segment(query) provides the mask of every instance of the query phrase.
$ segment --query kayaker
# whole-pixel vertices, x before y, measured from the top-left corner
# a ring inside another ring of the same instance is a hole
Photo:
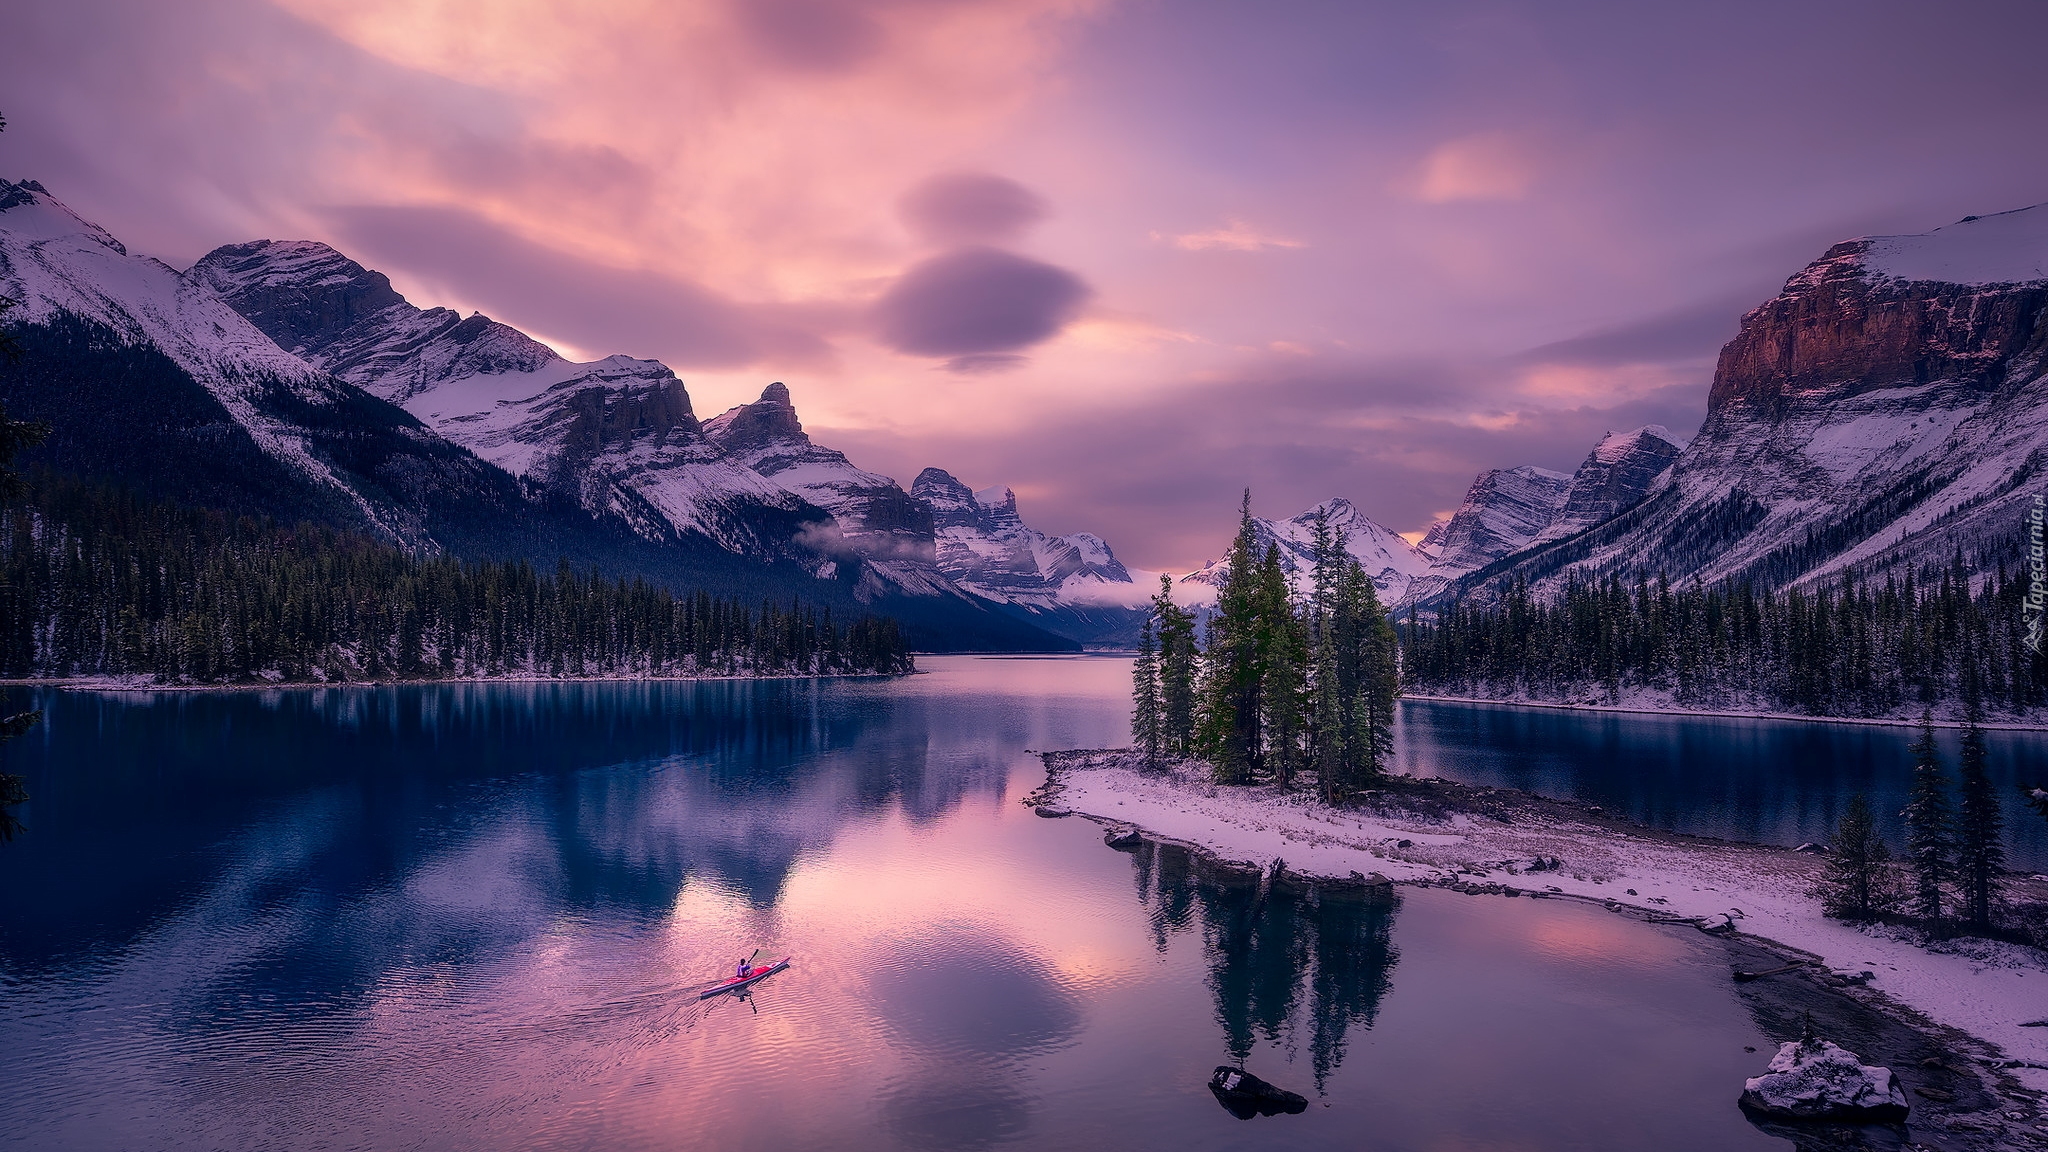
[[[738,961],[735,976],[736,979],[743,979],[747,977],[751,970],[751,965],[750,958],[743,958]]]

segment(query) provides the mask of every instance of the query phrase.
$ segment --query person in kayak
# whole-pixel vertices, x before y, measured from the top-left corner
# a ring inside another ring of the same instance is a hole
[[[735,974],[735,979],[745,979],[749,974],[752,967],[750,958],[743,958],[737,962],[737,968]]]

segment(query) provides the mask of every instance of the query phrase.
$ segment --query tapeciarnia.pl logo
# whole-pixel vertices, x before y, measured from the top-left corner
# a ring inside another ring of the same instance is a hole
[[[2044,520],[2048,520],[2048,495],[2035,495],[2028,517],[2028,555],[2030,587],[2023,606],[2027,626],[2025,644],[2037,657],[2043,653],[2044,635],[2044,622],[2048,622],[2048,551],[2044,551]]]

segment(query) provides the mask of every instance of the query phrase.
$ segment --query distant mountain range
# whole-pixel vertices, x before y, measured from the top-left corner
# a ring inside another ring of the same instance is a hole
[[[1871,580],[1960,564],[1974,576],[2023,564],[2027,510],[2048,488],[2048,204],[1963,221],[1920,235],[1869,237],[1839,243],[1788,281],[1780,295],[1749,312],[1719,360],[1702,429],[1686,444],[1656,425],[1606,436],[1571,476],[1530,465],[1482,472],[1453,516],[1434,524],[1414,548],[1339,500],[1319,506],[1350,528],[1354,548],[1387,601],[1424,614],[1456,599],[1490,600],[1518,581],[1542,597],[1577,579],[1744,580],[1765,588],[1808,586],[1850,574]],[[1297,571],[1313,509],[1288,521],[1259,521],[1258,532]],[[1220,567],[1213,563],[1184,580],[1213,587]]]
[[[29,182],[0,182],[0,293],[22,302],[8,317],[27,356],[0,368],[0,402],[54,428],[40,461],[174,500],[357,529],[422,550],[573,565],[721,593],[803,598],[840,611],[894,615],[923,650],[1054,650],[1129,643],[1150,592],[1096,535],[1049,536],[1025,525],[1008,488],[975,489],[941,468],[926,468],[907,488],[810,439],[784,383],[770,383],[756,401],[700,421],[684,383],[660,362],[618,356],[580,364],[488,316],[414,307],[380,274],[315,241],[258,241],[219,247],[185,272],[137,255]],[[2048,205],[1965,220],[1923,235],[1864,238],[1837,244],[1747,316],[1719,360],[1702,429],[1686,444],[1656,425],[1605,436],[1571,475],[1528,465],[1480,473],[1457,510],[1412,545],[1341,498],[1254,528],[1300,585],[1315,515],[1327,517],[1390,604],[1425,614],[1454,599],[1490,599],[1518,581],[1544,595],[1577,578],[1745,579],[1770,588],[1962,563],[1976,571],[2018,562],[2026,501],[2048,481]],[[1186,600],[1208,600],[1225,571],[1219,560],[1179,578]]]
[[[939,650],[1063,650],[1133,633],[1143,594],[1099,537],[1044,537],[1021,524],[1013,499],[965,516],[942,471],[920,496],[809,439],[781,382],[768,385],[759,400],[700,422],[684,384],[662,363],[621,356],[580,364],[488,316],[414,307],[380,274],[317,242],[261,241],[220,247],[185,272],[128,252],[111,234],[74,214],[36,182],[0,183],[0,293],[21,303],[9,316],[28,355],[0,369],[0,397],[12,412],[53,426],[39,461],[186,503],[334,524],[432,552],[570,563],[685,588],[784,597],[898,617],[917,647]]]

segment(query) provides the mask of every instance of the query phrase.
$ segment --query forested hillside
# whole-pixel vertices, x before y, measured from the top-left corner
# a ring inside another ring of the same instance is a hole
[[[1412,692],[1493,698],[1612,703],[1661,701],[1685,708],[1783,711],[1826,716],[1960,716],[1978,708],[1991,715],[2030,716],[2048,704],[2042,659],[2026,647],[2025,581],[2001,568],[1975,581],[1962,564],[1871,584],[1849,580],[1816,590],[1759,591],[1746,583],[1675,588],[1665,581],[1569,583],[1555,601],[1540,601],[1521,583],[1487,606],[1451,605],[1434,621],[1403,620],[1404,684]]]
[[[601,677],[906,673],[913,665],[894,621],[868,616],[844,625],[805,605],[675,595],[642,581],[610,580],[566,566],[545,574],[526,563],[424,558],[355,533],[150,503],[126,491],[45,475],[0,515],[0,671],[7,677],[133,676],[168,684],[381,680],[462,677]]]

